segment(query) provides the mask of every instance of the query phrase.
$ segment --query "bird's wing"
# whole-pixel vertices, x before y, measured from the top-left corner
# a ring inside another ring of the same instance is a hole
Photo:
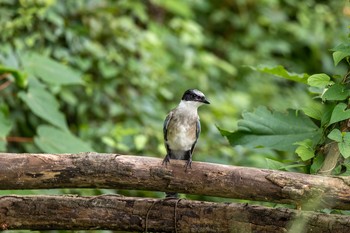
[[[170,121],[173,115],[173,112],[170,112],[167,116],[164,122],[163,127],[163,133],[165,143],[167,141],[167,137],[168,127]]]
[[[193,144],[191,148],[191,154],[192,154],[198,139],[199,135],[201,131],[201,127],[199,118],[198,117],[196,124],[196,139]]]
[[[163,131],[164,141],[167,152],[167,156],[169,155],[170,151],[169,145],[167,144],[167,140],[168,126],[171,119],[173,115],[173,112],[170,112],[167,116],[164,122],[163,127]]]

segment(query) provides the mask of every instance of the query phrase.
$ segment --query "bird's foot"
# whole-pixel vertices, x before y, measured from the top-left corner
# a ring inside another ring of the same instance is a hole
[[[170,156],[167,154],[165,158],[163,160],[162,165],[168,166],[167,165],[169,162],[170,164]]]
[[[186,173],[189,167],[191,169],[192,168],[191,164],[192,166],[192,159],[191,158],[187,160],[185,167],[186,167],[185,169]]]

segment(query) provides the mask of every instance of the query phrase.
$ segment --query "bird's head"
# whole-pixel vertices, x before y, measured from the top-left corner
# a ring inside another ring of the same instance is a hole
[[[200,91],[196,89],[190,89],[184,92],[186,93],[183,94],[182,101],[190,102],[188,101],[194,102],[199,106],[203,104],[210,104],[210,103],[206,98],[204,94]]]

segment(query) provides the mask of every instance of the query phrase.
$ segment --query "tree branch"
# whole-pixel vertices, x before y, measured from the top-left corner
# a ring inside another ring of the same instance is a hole
[[[293,210],[281,208],[277,209],[233,203],[215,203],[173,199],[161,200],[157,199],[124,197],[113,195],[105,195],[93,197],[56,196],[0,196],[0,230],[13,229],[35,229],[39,230],[66,229],[74,230],[81,229],[104,229],[126,231],[142,231],[163,232],[267,232],[285,232],[296,225],[302,226],[303,232],[330,232],[334,233],[343,232],[350,232],[350,217],[341,215],[330,215],[312,212],[300,212]]]
[[[161,159],[151,157],[93,153],[67,154],[16,154],[0,153],[0,189],[36,189],[59,188],[100,188],[133,189],[163,191],[169,191],[192,194],[233,198],[258,201],[263,201],[279,203],[300,204],[314,200],[318,201],[312,208],[321,208],[350,209],[350,177],[330,177],[287,172],[253,168],[222,165],[199,162],[193,162],[192,168],[185,173],[184,162],[174,160],[166,167],[161,165]]]

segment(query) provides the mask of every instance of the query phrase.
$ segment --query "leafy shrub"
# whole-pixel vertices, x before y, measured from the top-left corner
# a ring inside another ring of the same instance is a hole
[[[332,169],[334,174],[350,174],[349,158],[350,154],[350,110],[348,109],[350,96],[349,73],[346,73],[342,79],[340,75],[330,76],[324,73],[315,74],[310,76],[306,74],[300,75],[288,73],[282,66],[271,68],[258,68],[259,71],[269,73],[284,78],[309,85],[309,93],[314,97],[313,103],[301,109],[291,110],[285,113],[267,110],[265,107],[260,107],[253,112],[248,112],[243,114],[243,119],[238,122],[238,130],[232,133],[222,130],[222,134],[227,137],[232,146],[243,145],[247,147],[256,148],[260,147],[283,151],[295,152],[303,163],[306,171],[314,173],[321,172],[330,172]],[[340,61],[345,60],[349,66],[350,48],[350,42],[349,41],[339,45],[333,49],[333,56],[335,67]],[[300,165],[294,164],[288,165],[274,162],[274,168],[285,169],[290,169]],[[336,157],[335,161],[333,165],[325,171],[326,162],[325,157]],[[337,161],[340,154],[342,158],[337,166]]]

